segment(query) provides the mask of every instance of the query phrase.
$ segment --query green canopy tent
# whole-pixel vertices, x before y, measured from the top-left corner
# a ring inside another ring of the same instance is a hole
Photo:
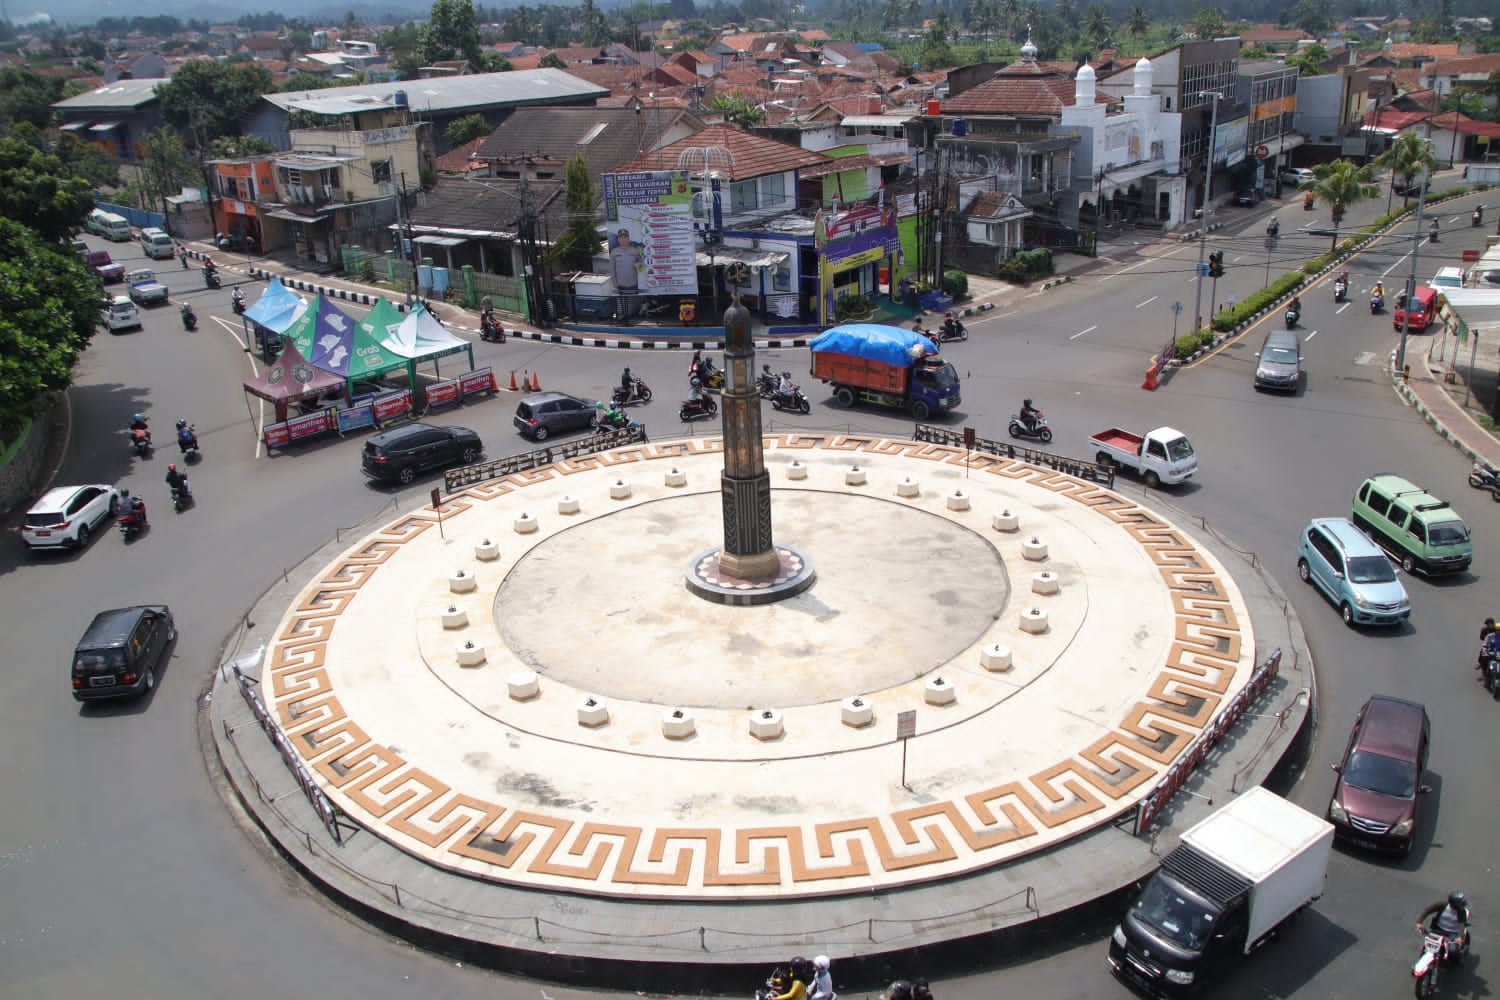
[[[284,333],[314,365],[345,380],[347,390],[352,394],[355,381],[375,379],[392,370],[406,369],[413,390],[415,386],[415,364],[413,360],[397,355],[364,323],[360,323],[340,310],[326,297],[319,294],[313,306]]]
[[[467,354],[470,371],[474,370],[473,345],[449,332],[430,311],[420,304],[404,316],[382,298],[359,325],[375,336],[395,355],[411,359],[415,362],[431,359],[434,363],[434,374],[440,374],[437,362],[439,358],[450,354],[463,353]]]

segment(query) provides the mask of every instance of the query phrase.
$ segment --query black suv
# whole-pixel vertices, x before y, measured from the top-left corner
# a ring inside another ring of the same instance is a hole
[[[144,695],[155,687],[157,671],[177,636],[173,616],[164,604],[110,610],[97,614],[74,650],[71,672],[73,696],[79,702]]]
[[[418,472],[459,463],[472,465],[484,451],[478,434],[470,429],[456,426],[444,427],[416,423],[407,425],[376,435],[368,440],[363,448],[362,467],[364,474],[377,481],[410,484]]]

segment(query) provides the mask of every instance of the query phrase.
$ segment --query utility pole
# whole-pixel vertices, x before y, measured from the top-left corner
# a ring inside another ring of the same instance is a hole
[[[1406,355],[1410,318],[1410,303],[1415,291],[1417,280],[1419,249],[1423,239],[1422,228],[1424,209],[1427,191],[1426,183],[1419,189],[1416,222],[1416,232],[1413,242],[1410,272],[1406,283],[1405,296],[1407,307],[1403,311],[1400,340],[1396,362],[1396,374],[1404,375],[1406,368]]]
[[[409,309],[413,301],[416,275],[415,247],[412,237],[410,220],[406,207],[407,190],[404,170],[400,175],[400,193],[398,199],[398,228],[401,235],[402,244],[400,256],[408,263],[405,285],[405,300]]]
[[[1194,330],[1195,335],[1202,328],[1201,300],[1202,296],[1202,279],[1206,262],[1206,243],[1211,187],[1212,161],[1214,150],[1217,119],[1217,105],[1222,96],[1219,92],[1204,92],[1199,95],[1212,98],[1211,121],[1207,142],[1207,150],[1205,156],[1204,181],[1200,224]]]

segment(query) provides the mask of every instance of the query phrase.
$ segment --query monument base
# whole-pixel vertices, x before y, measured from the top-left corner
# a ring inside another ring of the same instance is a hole
[[[715,603],[737,606],[752,606],[772,603],[801,593],[815,583],[816,573],[812,561],[805,553],[791,546],[778,545],[772,550],[778,559],[771,573],[755,576],[736,576],[724,562],[722,549],[716,548],[701,553],[690,562],[685,575],[685,582],[690,592]]]

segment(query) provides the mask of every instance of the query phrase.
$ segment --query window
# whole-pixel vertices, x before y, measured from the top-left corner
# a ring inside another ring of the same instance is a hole
[[[372,181],[377,184],[391,183],[393,179],[393,173],[392,160],[371,161],[371,173]]]
[[[731,182],[731,211],[736,213],[752,211],[758,207],[755,180]]]
[[[760,200],[762,205],[771,205],[786,200],[786,175],[782,173],[776,173],[760,178]]]
[[[1372,511],[1377,514],[1382,515],[1387,514],[1390,506],[1389,499],[1373,491],[1370,491],[1367,498],[1367,502]]]

